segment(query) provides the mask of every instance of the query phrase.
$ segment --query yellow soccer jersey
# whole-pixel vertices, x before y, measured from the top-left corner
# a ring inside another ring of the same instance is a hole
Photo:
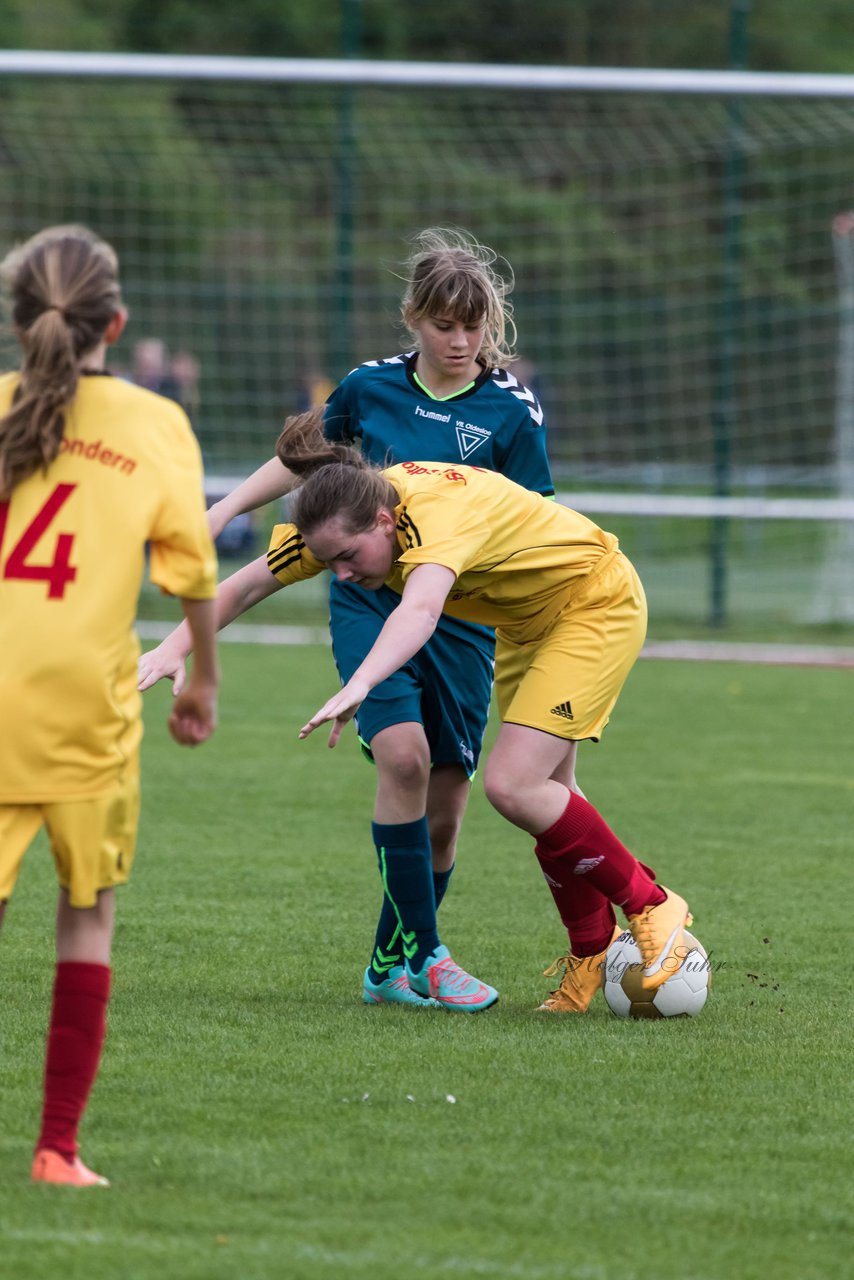
[[[112,786],[141,738],[140,697],[135,687],[139,645],[132,628],[144,568],[146,543],[150,543],[150,579],[171,594],[207,600],[216,594],[216,559],[206,522],[200,453],[185,413],[176,404],[110,375],[84,375],[66,417],[61,451],[45,473],[38,471],[17,487],[8,503],[0,504],[0,804],[39,803],[86,797]],[[8,411],[18,378],[16,374],[0,377],[0,417]]]
[[[442,611],[455,616],[494,627],[519,639],[533,639],[545,629],[570,598],[573,582],[590,572],[604,556],[618,547],[617,539],[580,514],[521,487],[498,473],[464,465],[452,466],[429,462],[407,462],[384,471],[402,498],[396,512],[400,553],[386,584],[401,593],[407,576],[417,564],[436,563],[451,569],[457,578]],[[282,582],[289,583],[319,572],[324,566],[311,556],[293,525],[283,525],[274,529],[267,558],[270,571]]]

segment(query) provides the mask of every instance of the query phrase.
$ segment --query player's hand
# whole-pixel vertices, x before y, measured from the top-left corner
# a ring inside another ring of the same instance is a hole
[[[198,745],[207,740],[214,732],[217,722],[217,696],[215,687],[194,681],[192,677],[186,689],[177,694],[173,708],[168,720],[168,727],[175,741],[182,745],[191,746]]]
[[[339,693],[332,697],[300,730],[299,736],[301,740],[305,738],[323,723],[330,721],[334,721],[328,742],[330,749],[336,745],[345,726],[353,717],[370,690],[366,683],[355,679],[348,682]]]
[[[138,664],[138,690],[144,691],[165,677],[172,681],[172,692],[176,697],[182,693],[186,684],[186,667],[184,657],[171,650],[167,639],[156,648],[141,655]]]

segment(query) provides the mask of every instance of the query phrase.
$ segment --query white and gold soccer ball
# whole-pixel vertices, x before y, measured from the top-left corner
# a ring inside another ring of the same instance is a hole
[[[614,940],[606,954],[603,990],[606,1002],[613,1013],[620,1018],[651,1019],[697,1015],[705,1005],[711,984],[711,968],[705,948],[692,934],[685,930],[685,947],[678,966],[662,985],[653,991],[643,991],[640,980],[644,965],[640,953],[630,931],[625,931]]]

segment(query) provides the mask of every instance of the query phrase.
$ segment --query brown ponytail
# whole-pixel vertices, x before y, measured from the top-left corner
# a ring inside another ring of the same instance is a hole
[[[11,319],[23,351],[19,382],[10,411],[0,421],[0,500],[7,500],[16,486],[39,468],[46,469],[57,455],[63,435],[65,410],[76,392],[81,359],[98,346],[111,319],[122,306],[117,274],[118,266],[114,250],[83,226],[61,226],[46,229],[10,253],[0,267],[0,277],[10,300]]]
[[[346,444],[326,439],[323,433],[324,409],[319,407],[287,419],[276,445],[276,453],[282,464],[305,480],[291,496],[290,517],[301,532],[310,534],[329,519],[339,517],[350,532],[362,532],[373,527],[379,510],[383,507],[393,511],[400,501],[397,491],[380,470],[364,459],[360,451]]]
[[[297,476],[306,477],[325,464],[336,462],[355,467],[367,466],[358,450],[344,443],[327,439],[323,432],[324,408],[320,406],[287,418],[276,445],[276,453],[280,461]]]

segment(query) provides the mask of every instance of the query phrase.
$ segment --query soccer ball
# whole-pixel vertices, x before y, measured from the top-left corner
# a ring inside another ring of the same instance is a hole
[[[711,983],[711,969],[706,952],[698,940],[685,929],[686,944],[680,965],[659,988],[653,991],[643,991],[640,981],[643,965],[640,953],[630,931],[625,931],[614,940],[606,954],[603,990],[606,1002],[613,1013],[620,1018],[651,1019],[682,1016],[696,1016],[706,1003]]]

